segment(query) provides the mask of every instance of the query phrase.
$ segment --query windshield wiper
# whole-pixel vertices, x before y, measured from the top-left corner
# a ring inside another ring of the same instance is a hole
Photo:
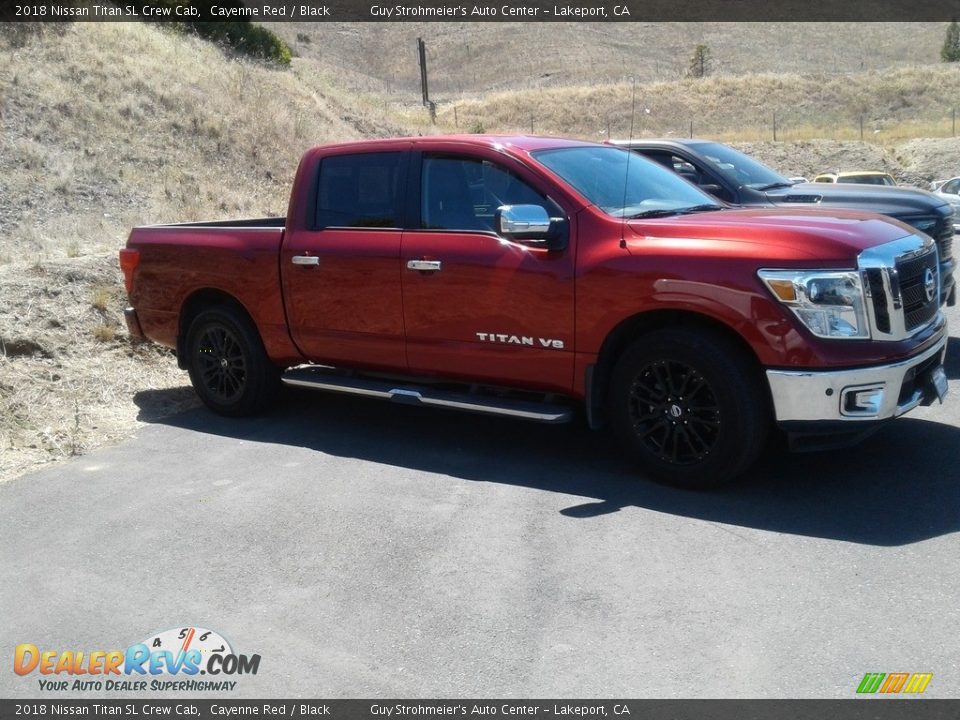
[[[761,191],[765,191],[778,188],[791,187],[796,183],[779,181],[771,183],[755,188],[756,190]]]
[[[723,206],[711,203],[705,204],[697,205],[681,209],[677,211],[680,214],[685,214],[718,210],[722,210]]]
[[[724,206],[709,203],[694,206],[677,208],[666,208],[652,209],[644,211],[628,216],[628,219],[653,218],[664,217],[717,210],[721,210]]]
[[[653,218],[673,216],[679,214],[682,210],[677,208],[669,209],[659,208],[661,209],[652,209],[644,211],[628,216],[628,219]]]

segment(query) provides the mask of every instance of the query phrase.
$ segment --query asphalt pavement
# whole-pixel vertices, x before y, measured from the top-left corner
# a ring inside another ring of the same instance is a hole
[[[254,420],[226,420],[199,408],[143,428],[134,440],[0,485],[0,697],[58,697],[39,688],[40,673],[18,676],[11,669],[15,645],[29,642],[42,650],[120,650],[167,629],[192,626],[216,630],[241,654],[261,656],[257,674],[229,677],[238,684],[223,697],[852,697],[866,672],[933,672],[926,696],[959,698],[960,576],[960,312],[954,307],[948,366],[952,392],[945,405],[919,409],[852,449],[803,456],[771,451],[744,481],[720,492],[682,492],[644,481],[619,457],[611,440],[582,425],[544,426],[302,391],[288,393],[273,413]],[[129,692],[90,691],[98,697],[132,696]]]

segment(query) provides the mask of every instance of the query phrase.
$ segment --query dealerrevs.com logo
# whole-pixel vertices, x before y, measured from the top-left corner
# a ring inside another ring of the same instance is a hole
[[[17,645],[14,652],[14,672],[20,676],[38,675],[39,689],[43,691],[233,691],[238,683],[230,678],[241,675],[254,675],[258,672],[261,655],[236,654],[231,644],[222,636],[214,631],[198,627],[181,627],[154,634],[142,642],[131,645],[124,650],[71,650],[41,649],[36,644],[25,643]]]

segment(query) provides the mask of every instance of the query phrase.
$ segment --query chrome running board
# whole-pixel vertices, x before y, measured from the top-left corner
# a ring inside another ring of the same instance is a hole
[[[445,391],[411,384],[398,384],[383,380],[343,375],[324,367],[302,367],[285,371],[281,381],[286,385],[343,393],[388,400],[399,403],[451,409],[477,413],[504,416],[533,421],[553,424],[569,422],[573,415],[572,409],[563,405],[547,402],[540,402]]]

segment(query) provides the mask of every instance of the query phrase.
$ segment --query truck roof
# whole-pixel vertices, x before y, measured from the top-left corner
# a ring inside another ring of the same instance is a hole
[[[608,143],[616,146],[623,147],[658,146],[694,146],[704,144],[713,144],[717,141],[699,138],[633,138],[632,140],[624,139],[617,139],[608,141]]]
[[[358,147],[368,148],[380,145],[387,146],[410,143],[417,145],[437,145],[453,143],[498,149],[509,148],[525,152],[564,147],[598,145],[595,143],[579,140],[556,137],[522,135],[458,134],[460,135],[431,135],[355,141],[317,146],[313,149],[325,149]]]

